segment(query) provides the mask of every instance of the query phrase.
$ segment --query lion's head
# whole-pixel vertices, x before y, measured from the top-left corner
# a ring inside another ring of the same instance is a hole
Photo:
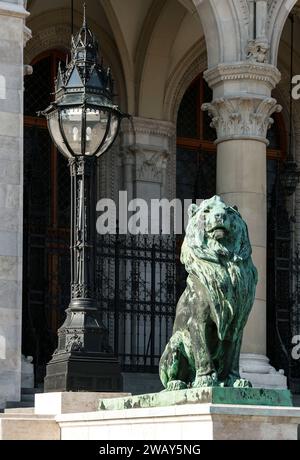
[[[236,207],[229,206],[218,196],[214,196],[213,198],[203,201],[200,206],[195,205],[191,205],[189,209],[189,220],[182,252],[182,263],[187,265],[189,253],[191,250],[197,258],[215,262],[220,261],[220,258],[230,261],[237,262],[249,259],[252,252],[248,234],[247,226]]]

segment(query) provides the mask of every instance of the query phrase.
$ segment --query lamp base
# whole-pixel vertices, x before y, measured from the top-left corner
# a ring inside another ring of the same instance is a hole
[[[47,392],[87,391],[92,392],[113,392],[122,391],[123,384],[120,365],[117,359],[114,355],[106,353],[85,354],[73,352],[71,353],[60,353],[54,356],[47,366],[46,376],[44,383],[44,391]]]

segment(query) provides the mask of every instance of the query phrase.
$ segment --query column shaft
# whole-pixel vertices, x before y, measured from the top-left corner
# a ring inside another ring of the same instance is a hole
[[[229,140],[218,145],[217,177],[217,193],[229,204],[238,206],[240,213],[247,223],[253,251],[253,261],[258,270],[258,283],[255,302],[244,333],[243,350],[252,353],[266,354],[266,143],[254,140]]]
[[[230,64],[221,64],[205,72],[205,77],[214,91],[214,99],[211,104],[204,104],[203,109],[208,110],[212,118],[212,125],[218,133],[217,148],[217,192],[229,204],[237,206],[242,216],[248,225],[250,239],[253,251],[253,261],[258,271],[258,282],[255,301],[244,332],[241,362],[241,375],[251,381],[255,386],[266,387],[286,386],[285,378],[275,372],[269,363],[266,353],[266,269],[267,259],[266,254],[267,240],[267,156],[266,152],[267,142],[267,132],[273,121],[271,117],[274,112],[282,110],[271,96],[271,91],[279,81],[281,75],[275,67],[262,62],[261,57],[256,53],[254,44],[253,52],[249,52],[248,61]],[[257,2],[258,9],[266,7],[264,2]],[[263,36],[263,29],[258,21],[258,32]]]

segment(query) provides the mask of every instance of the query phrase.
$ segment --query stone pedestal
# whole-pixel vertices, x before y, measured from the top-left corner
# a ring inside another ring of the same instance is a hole
[[[92,354],[86,353],[85,354],[72,352],[70,353],[62,353],[55,355],[47,366],[47,374],[45,378],[44,385],[45,392],[92,391],[110,392],[122,390],[122,378],[120,365],[116,357],[108,353],[96,353]]]
[[[118,440],[172,440],[176,441],[191,440],[298,440],[298,427],[300,423],[300,409],[281,407],[247,406],[212,404],[188,404],[184,405],[143,409],[133,409],[118,411],[105,411],[83,414],[68,414],[55,417],[60,429],[62,440],[101,440],[105,441]]]
[[[32,414],[10,414],[12,415],[4,414],[0,414],[0,441],[39,441],[49,440],[54,441],[60,440],[60,431],[59,426],[53,417],[45,416],[36,416]]]
[[[188,404],[204,404],[208,403],[217,404],[240,405],[280,406],[286,406],[288,407],[293,405],[290,390],[276,390],[248,388],[216,387],[205,387],[200,388],[171,391],[165,391],[158,393],[148,394],[110,399],[99,399],[99,411],[113,410],[121,410],[130,409],[174,406],[178,406]]]
[[[57,392],[53,393],[35,394],[35,404],[34,411],[35,415],[57,415],[61,414],[90,412],[97,411],[99,404],[99,399],[104,398],[129,397],[131,393],[117,393],[109,392],[111,393],[89,392]]]
[[[35,414],[16,413],[0,415],[0,439],[9,440],[52,440],[56,439],[67,440],[101,440],[105,441],[118,440],[172,440],[176,441],[189,440],[297,440],[300,421],[300,408],[289,407],[291,400],[289,391],[222,388],[204,388],[171,392],[165,392],[133,397],[129,395],[113,393],[56,393],[36,395]],[[107,406],[118,410],[96,410],[100,399]],[[135,403],[139,403],[142,408],[133,408]]]

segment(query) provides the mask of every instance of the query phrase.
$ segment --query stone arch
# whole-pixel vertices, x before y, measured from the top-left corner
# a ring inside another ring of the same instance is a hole
[[[164,119],[171,121],[176,125],[178,110],[183,97],[186,91],[195,78],[202,72],[206,70],[207,66],[207,58],[205,40],[203,39],[192,47],[176,68],[174,72],[168,80],[166,85],[166,89],[164,103]]]
[[[135,77],[136,81],[135,90],[135,112],[138,113],[139,107],[139,96],[141,88],[141,82],[147,51],[151,38],[152,34],[161,11],[164,7],[167,0],[154,0],[152,3],[144,21],[141,34],[136,48],[135,55]]]
[[[124,77],[124,83],[126,87],[127,101],[127,111],[132,114],[134,110],[134,101],[135,97],[134,84],[134,75],[133,64],[122,32],[119,23],[117,16],[114,10],[110,0],[98,0],[102,7],[113,32],[115,41],[118,49],[123,71]]]
[[[60,49],[65,51],[70,49],[70,39],[71,35],[70,28],[69,11],[66,9],[60,9],[38,15],[32,18],[28,25],[34,33],[32,39],[28,42],[24,51],[24,60],[26,64],[30,64],[35,57],[44,52],[51,49]],[[111,38],[96,22],[89,20],[89,23],[92,29],[96,34],[100,41],[101,52],[103,55],[105,62],[111,66],[113,75],[116,82],[117,93],[119,97],[119,104],[125,112],[128,106],[127,93],[122,65],[119,58],[119,54],[114,42]],[[81,26],[80,18],[75,17],[75,27],[78,28]],[[59,16],[59,22],[56,21]]]
[[[245,58],[247,44],[249,37],[249,32],[250,14],[248,5],[245,0],[229,0],[221,2],[217,0],[193,0],[201,20],[207,44],[208,64],[209,68],[224,62],[238,62]]]
[[[163,115],[163,105],[165,89],[165,85],[167,77],[170,52],[179,27],[186,13],[186,9],[178,2],[173,0],[167,0],[153,25],[153,30],[147,35],[151,37],[146,45],[146,51],[142,65],[140,66],[142,71],[137,78],[140,83],[138,98],[138,115],[150,118],[162,119]],[[154,104],[149,104],[149,101]]]
[[[271,46],[270,53],[270,63],[276,66],[277,64],[279,45],[282,34],[283,29],[286,21],[290,12],[293,8],[297,2],[297,0],[273,0],[270,5],[267,23],[268,36],[270,45]]]

